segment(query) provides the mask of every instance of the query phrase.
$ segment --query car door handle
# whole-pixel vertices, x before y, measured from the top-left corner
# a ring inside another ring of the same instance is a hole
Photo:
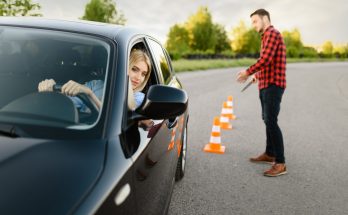
[[[130,185],[128,183],[126,184],[120,189],[116,195],[114,200],[116,205],[118,206],[122,204],[127,198],[129,195],[131,191]]]
[[[177,117],[173,119],[168,119],[167,123],[167,127],[170,129],[174,128],[177,124],[178,120],[178,117]]]

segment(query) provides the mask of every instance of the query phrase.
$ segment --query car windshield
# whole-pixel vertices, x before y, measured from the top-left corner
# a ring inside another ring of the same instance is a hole
[[[4,123],[34,125],[39,125],[54,127],[62,127],[80,129],[89,128],[97,122],[101,107],[96,104],[89,96],[85,96],[81,93],[76,96],[68,95],[61,92],[59,87],[71,80],[92,90],[102,105],[105,88],[104,82],[107,75],[110,50],[110,46],[108,42],[94,36],[58,31],[28,28],[10,27],[4,27],[0,26],[0,123]],[[39,92],[39,82],[51,79],[55,81],[57,87],[51,87]]]

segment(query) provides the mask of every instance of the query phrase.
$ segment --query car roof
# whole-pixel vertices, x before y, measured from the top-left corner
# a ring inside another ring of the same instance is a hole
[[[124,40],[126,35],[126,37],[130,38],[136,35],[143,34],[148,35],[141,30],[136,28],[98,22],[89,21],[81,20],[67,20],[51,19],[39,17],[0,17],[0,25],[5,26],[25,27],[32,28],[36,28],[56,30],[67,31],[96,35],[107,37],[114,40],[121,33]]]

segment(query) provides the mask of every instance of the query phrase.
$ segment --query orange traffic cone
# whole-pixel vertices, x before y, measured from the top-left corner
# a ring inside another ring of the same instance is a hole
[[[232,125],[229,122],[229,109],[227,107],[227,102],[223,102],[223,105],[220,118],[220,123],[221,129],[230,130],[232,129]]]
[[[228,96],[227,103],[227,114],[228,118],[233,120],[237,118],[236,117],[234,114],[233,107],[233,96]]]
[[[221,143],[220,126],[220,122],[219,117],[214,117],[214,123],[212,129],[210,140],[209,144],[206,144],[203,151],[213,153],[224,154],[225,152],[225,146],[222,146]]]

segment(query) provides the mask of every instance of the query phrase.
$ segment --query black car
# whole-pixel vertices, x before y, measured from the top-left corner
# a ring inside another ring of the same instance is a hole
[[[142,31],[128,27],[91,22],[52,20],[40,18],[19,18],[1,17],[0,22],[0,214],[165,214],[168,209],[175,180],[180,180],[184,175],[187,144],[188,97],[174,71],[168,54],[158,41]],[[152,65],[151,77],[143,91],[145,98],[140,107],[135,109],[130,106],[133,98],[127,73],[130,51],[135,48],[148,52]],[[73,104],[72,98],[59,92],[59,85],[71,80],[82,84],[92,80],[103,80],[102,95],[102,105],[100,109],[84,94],[76,95],[86,107],[83,112]],[[46,79],[55,79],[58,88],[57,92],[38,92],[38,83]],[[140,120],[152,120],[152,126],[144,128],[139,124]]]

